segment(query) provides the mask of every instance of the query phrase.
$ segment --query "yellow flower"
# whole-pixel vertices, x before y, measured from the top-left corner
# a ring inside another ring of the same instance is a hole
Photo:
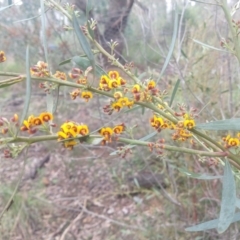
[[[123,124],[119,124],[121,125],[118,125],[113,128],[113,132],[116,134],[121,134],[125,129],[125,125]]]
[[[131,103],[127,97],[121,97],[123,98],[119,98],[118,101],[122,106],[130,106],[128,105],[132,103],[132,101]]]
[[[108,85],[107,85],[109,89],[116,88],[118,87],[118,81],[115,79],[111,79],[110,81],[109,79]]]
[[[99,130],[100,136],[101,134],[104,138],[104,140],[109,141],[111,141],[111,136],[114,132],[113,129],[109,128],[111,127],[105,127],[107,128],[103,128]]]
[[[227,142],[228,147],[232,147],[239,146],[240,144],[240,140],[237,138],[229,138]]]
[[[114,96],[115,99],[119,99],[120,98],[123,96],[122,92],[118,91],[116,92],[115,92],[113,96]]]
[[[161,128],[164,124],[164,120],[160,117],[158,117],[155,115],[154,114],[153,118],[150,119],[150,122],[151,126],[157,129]]]
[[[119,77],[118,80],[120,83],[120,85],[125,85],[126,84],[126,80],[121,77]]]
[[[77,143],[78,142],[74,140],[70,140],[68,141],[64,141],[63,143],[65,148],[68,148],[70,150],[74,149],[73,148]]]
[[[193,129],[191,128],[195,127],[195,121],[193,119],[189,120],[185,119],[183,122],[184,127],[189,129]]]
[[[89,134],[89,130],[87,125],[79,125],[77,129],[79,130],[77,130],[79,134],[83,135],[84,136]]]
[[[6,57],[4,51],[0,51],[0,62],[2,62],[6,61]]]
[[[110,80],[108,76],[106,75],[102,75],[100,80],[100,84],[108,84],[109,80]]]
[[[110,71],[109,70],[108,75],[111,79],[118,79],[119,77],[119,73],[116,71]]]
[[[120,111],[122,107],[123,107],[121,103],[117,102],[113,102],[111,105],[112,108],[118,112]]]
[[[150,90],[154,88],[155,88],[156,84],[156,82],[152,80],[150,80],[147,85],[147,89]]]
[[[31,119],[31,124],[37,126],[42,125],[43,124],[43,120],[39,117],[35,117]]]
[[[41,113],[39,117],[43,120],[42,121],[46,122],[50,122],[48,121],[53,120],[53,115],[51,113],[47,112],[42,112],[44,113]]]
[[[59,131],[58,133],[57,131],[58,140],[60,140],[68,138],[68,135],[64,132],[63,131]]]
[[[141,88],[139,84],[135,84],[132,89],[132,93],[138,93],[139,92]]]
[[[88,102],[90,98],[94,97],[93,96],[91,92],[87,91],[86,92],[82,92],[81,97],[85,99],[86,102]]]

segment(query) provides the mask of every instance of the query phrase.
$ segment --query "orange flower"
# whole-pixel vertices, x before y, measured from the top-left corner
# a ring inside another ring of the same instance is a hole
[[[83,78],[79,78],[77,81],[78,84],[86,85],[87,83],[87,78],[85,77]]]
[[[155,82],[156,81],[150,80],[147,85],[147,89],[150,90],[154,88],[155,88],[156,84]]]
[[[113,128],[113,132],[116,134],[120,134],[125,130],[125,126],[122,122],[122,124],[118,125]]]
[[[75,100],[80,94],[80,90],[78,89],[74,89],[76,90],[73,90],[70,94],[72,100]]]
[[[87,125],[79,125],[78,128],[78,130],[77,130],[79,134],[83,135],[84,136],[89,134],[89,130]]]
[[[227,142],[227,147],[232,147],[239,146],[240,144],[240,140],[237,138],[229,138]]]
[[[66,74],[64,72],[56,71],[56,72],[53,76],[56,78],[63,80],[67,80]]]
[[[109,70],[108,75],[111,79],[118,79],[119,77],[119,73],[116,71],[110,71]]]
[[[93,96],[91,92],[87,91],[86,92],[82,92],[81,97],[85,99],[86,102],[88,102],[90,98],[94,97]]]
[[[41,113],[39,117],[40,117],[43,122],[50,122],[48,121],[53,120],[53,115],[51,113],[47,112],[42,112],[44,113]]]
[[[36,126],[42,125],[43,124],[43,120],[39,117],[35,117],[31,119],[31,124],[32,124]]]

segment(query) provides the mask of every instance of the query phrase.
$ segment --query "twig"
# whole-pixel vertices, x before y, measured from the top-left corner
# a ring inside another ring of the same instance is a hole
[[[143,228],[131,226],[120,222],[113,219],[109,218],[104,215],[101,215],[93,212],[86,209],[87,208],[79,203],[77,204],[81,207],[82,211],[86,213],[99,218],[102,219],[106,220],[113,223],[114,224],[130,229],[137,230],[144,230]]]
[[[82,210],[78,215],[71,223],[64,231],[62,235],[59,240],[64,240],[66,235],[70,230],[73,225],[74,227],[74,225],[77,221],[81,219],[83,212],[84,212],[83,209]],[[85,200],[84,204],[84,208],[85,208],[87,200]]]

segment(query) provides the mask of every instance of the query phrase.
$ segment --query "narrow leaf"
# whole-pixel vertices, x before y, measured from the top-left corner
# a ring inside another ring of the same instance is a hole
[[[236,207],[240,209],[240,199],[236,198]]]
[[[190,232],[203,231],[216,228],[218,226],[219,220],[220,219],[213,219],[215,220],[206,221],[208,222],[201,223],[197,225],[186,228],[185,229],[185,230]],[[233,218],[231,222],[232,223],[239,221],[240,221],[240,213],[238,212],[239,213],[235,213]]]
[[[233,119],[222,120],[206,123],[201,124],[197,124],[196,128],[198,128],[208,130],[236,130],[236,131],[240,130],[240,118],[237,118]]]
[[[185,174],[190,177],[198,179],[207,180],[218,179],[223,177],[224,176],[216,175],[218,176],[213,176],[204,174],[200,174],[188,171],[186,168],[178,168],[179,171]]]
[[[52,113],[53,114],[56,112],[58,104],[59,98],[60,85],[58,85],[56,91],[57,97],[56,95],[56,100],[53,106]]]
[[[170,103],[169,105],[171,106],[175,97],[177,91],[180,83],[180,79],[178,79],[175,85],[171,96]]]
[[[94,32],[90,27],[89,18],[89,14],[93,7],[92,6],[92,1],[90,0],[87,1],[86,9],[86,13],[87,25],[88,31],[90,35],[92,38],[93,40],[94,38]]]
[[[172,39],[168,53],[165,61],[160,74],[158,79],[157,80],[158,83],[164,73],[170,61],[171,57],[172,56],[175,44],[178,30],[178,12],[177,5],[175,5],[174,27],[173,32]]]
[[[31,80],[30,69],[29,52],[29,46],[27,46],[26,51],[26,92],[24,106],[23,110],[21,114],[20,120],[20,124],[22,124],[27,115],[30,103],[31,93]],[[19,129],[18,129],[15,135],[15,138],[18,135]]]
[[[198,40],[194,39],[193,40],[194,42],[199,44],[204,47],[207,48],[219,51],[224,52],[228,52],[228,51],[214,47],[210,45],[204,43]]]
[[[15,5],[15,3],[12,4],[5,7],[0,8],[0,12]]]
[[[73,27],[77,36],[79,42],[84,52],[87,56],[90,61],[91,65],[94,67],[95,63],[94,65],[94,56],[91,49],[89,44],[85,36],[82,31],[79,27],[79,25],[76,17],[74,11],[73,13]]]
[[[220,214],[219,218],[218,227],[217,226],[218,233],[222,233],[227,230],[233,219],[235,211],[236,197],[236,188],[235,183],[234,176],[232,172],[231,167],[227,159],[224,167],[223,184],[222,197]]]
[[[48,55],[47,46],[46,31],[45,16],[44,0],[40,0],[41,14],[41,21],[42,27],[41,25],[42,38],[42,42],[44,50],[45,60],[48,64]]]

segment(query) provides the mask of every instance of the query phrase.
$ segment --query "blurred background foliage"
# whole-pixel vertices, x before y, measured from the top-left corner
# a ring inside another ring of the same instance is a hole
[[[96,39],[108,50],[107,42],[111,40],[120,42],[115,53],[122,63],[134,62],[137,74],[143,79],[151,77],[158,78],[170,48],[173,34],[175,11],[178,11],[178,31],[173,54],[165,72],[158,83],[161,91],[166,89],[169,94],[164,100],[169,101],[176,82],[180,78],[180,86],[173,105],[175,110],[179,111],[177,103],[184,103],[188,108],[195,107],[199,113],[197,122],[202,122],[239,116],[239,67],[235,58],[221,47],[222,37],[231,40],[228,35],[228,28],[221,10],[218,6],[182,0],[175,1],[157,0],[100,0],[92,0],[93,7],[89,15],[98,22],[98,28],[95,32]],[[175,169],[183,166],[192,172],[221,174],[221,170],[208,159],[199,159],[199,157],[173,152],[160,157],[141,147],[134,148],[131,156],[126,159],[121,159],[117,156],[109,157],[109,153],[116,150],[116,144],[104,147],[80,147],[80,157],[85,159],[95,151],[103,151],[103,155],[97,155],[99,159],[103,159],[112,177],[118,184],[119,189],[125,184],[124,180],[127,175],[142,171],[159,172],[164,173],[171,187],[169,191],[182,205],[180,208],[167,199],[161,199],[164,210],[161,216],[155,213],[150,216],[141,215],[141,211],[135,213],[145,230],[139,233],[126,232],[113,229],[105,234],[103,239],[122,239],[129,235],[133,239],[239,239],[239,231],[235,223],[224,235],[218,236],[215,231],[208,231],[204,233],[185,233],[184,227],[209,219],[216,218],[219,211],[220,187],[220,181],[202,181],[188,178]],[[47,37],[49,60],[49,67],[53,73],[58,70],[69,72],[75,64],[71,63],[59,66],[61,62],[74,56],[84,54],[73,31],[67,31],[65,27],[69,25],[67,19],[59,12],[46,6],[46,32],[42,32],[40,12],[40,2],[33,0],[22,0],[20,5],[10,7],[0,12],[0,49],[5,51],[7,58],[7,62],[0,65],[0,71],[25,72],[25,53],[26,45],[30,45],[30,54],[31,66],[41,60],[45,61],[42,40],[43,33]],[[87,122],[93,131],[104,125],[126,122],[129,128],[136,126],[128,136],[132,136],[138,139],[152,132],[149,122],[152,112],[139,109],[125,113],[121,112],[110,116],[104,115],[101,110],[104,105],[108,103],[108,99],[100,96],[94,97],[87,105],[80,99],[73,102],[68,94],[71,90],[65,88],[60,91],[59,107],[55,117],[57,124],[69,119],[81,122]],[[1,102],[0,115],[9,116],[15,112],[20,113],[23,105],[24,85],[10,87],[6,90],[1,88],[0,95]],[[62,159],[66,173],[77,166],[81,166],[82,160],[77,161],[79,154],[77,150],[71,152],[64,152],[64,160],[58,152],[59,145],[44,143],[45,152],[51,152],[58,159]],[[46,108],[45,93],[41,93],[34,82],[34,87],[30,112],[37,113]],[[85,0],[70,1],[79,11],[79,23],[83,25],[86,21],[85,9],[86,5]],[[104,57],[95,57],[104,70],[112,68]],[[169,132],[161,132],[160,137],[165,139],[169,144],[184,145],[172,141]],[[13,178],[3,175],[0,182],[5,185],[11,184]],[[1,191],[3,203],[6,199],[6,187]],[[2,162],[1,168],[10,171],[6,162]],[[33,205],[36,212],[37,204],[30,205],[24,197],[24,206]],[[0,7],[8,6],[8,1],[0,1]],[[167,219],[168,227],[158,227]],[[2,230],[6,235],[7,223]],[[14,226],[21,226],[21,222],[15,222]],[[213,51],[208,45],[218,49]],[[32,233],[24,233],[28,238]],[[159,139],[159,134],[153,140]],[[59,3],[66,4],[65,0]],[[29,199],[32,203],[32,194]],[[19,229],[24,232],[24,227]],[[18,194],[16,198],[21,199]],[[90,161],[92,165],[96,163]],[[39,225],[44,226],[44,222]]]

